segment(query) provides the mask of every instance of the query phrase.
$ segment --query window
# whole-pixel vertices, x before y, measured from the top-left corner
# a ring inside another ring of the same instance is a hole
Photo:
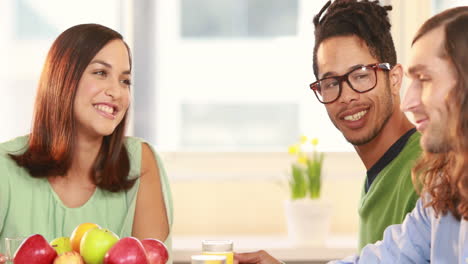
[[[189,148],[202,150],[208,148],[240,149],[259,148],[269,148],[273,146],[285,146],[291,144],[290,140],[296,136],[299,132],[299,126],[298,121],[299,113],[297,104],[262,103],[258,104],[252,103],[225,103],[211,104],[207,103],[189,104],[181,104],[182,115],[181,120],[182,130],[181,145]]]
[[[0,56],[6,62],[0,64],[0,78],[2,95],[0,99],[0,121],[2,125],[0,132],[0,142],[29,133],[32,117],[36,88],[46,55],[54,39],[64,30],[74,25],[82,23],[99,23],[121,31],[126,21],[121,13],[122,9],[120,1],[106,0],[99,1],[89,0],[77,1],[43,0],[39,1],[29,0],[1,0],[0,5],[0,29],[1,43]]]
[[[181,32],[183,37],[193,38],[216,37],[232,38],[259,37],[293,36],[297,34],[298,8],[298,0],[227,0],[223,1],[213,0],[181,0],[180,16],[182,29]]]
[[[149,17],[154,17],[155,29],[149,29],[148,23],[144,23],[146,31],[136,32],[135,40],[148,37],[155,42],[144,49],[135,49],[135,58],[154,59],[154,64],[135,65],[137,78],[150,79],[155,83],[138,85],[139,79],[135,80],[135,135],[146,138],[163,151],[285,151],[287,145],[294,143],[301,134],[319,137],[323,151],[348,151],[353,149],[329,120],[324,107],[318,102],[307,86],[314,79],[312,70],[313,30],[312,19],[326,1],[290,0],[232,0],[226,1],[204,0],[178,0],[174,1],[157,1],[153,13],[147,12],[148,6],[142,6]],[[151,87],[151,91],[143,89],[142,85]],[[136,23],[144,17],[136,16]]]
[[[27,40],[27,39],[34,40],[38,40],[54,38],[60,33],[58,28],[48,19],[46,13],[41,13],[39,9],[33,4],[29,3],[25,0],[14,1],[14,23],[15,27],[14,34],[16,39]]]
[[[433,4],[433,14],[435,14],[447,9],[459,6],[467,6],[468,4],[468,0],[432,0]]]

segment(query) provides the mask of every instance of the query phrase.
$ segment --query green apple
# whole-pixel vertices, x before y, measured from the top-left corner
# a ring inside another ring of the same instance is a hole
[[[50,244],[56,251],[58,255],[62,255],[60,254],[67,252],[71,252],[72,250],[70,239],[69,237],[58,237],[50,242]]]
[[[80,244],[80,253],[84,260],[88,264],[101,264],[107,252],[114,244],[118,242],[119,237],[111,231],[107,229],[96,228],[92,228],[85,233],[82,238]]]

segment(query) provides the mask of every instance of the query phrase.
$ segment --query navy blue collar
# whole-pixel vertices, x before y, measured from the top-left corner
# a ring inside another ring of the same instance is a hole
[[[365,191],[367,193],[374,180],[376,179],[378,175],[392,160],[398,156],[403,149],[409,139],[416,131],[416,129],[412,128],[397,140],[385,153],[367,172]]]

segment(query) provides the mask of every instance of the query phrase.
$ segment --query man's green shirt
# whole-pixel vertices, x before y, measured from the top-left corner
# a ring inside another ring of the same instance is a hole
[[[416,193],[412,183],[411,174],[411,170],[415,162],[421,154],[420,141],[421,134],[413,130],[408,131],[406,135],[411,133],[404,144],[397,141],[369,171],[362,192],[359,209],[360,222],[359,235],[359,249],[362,249],[366,244],[373,243],[383,238],[383,232],[389,225],[402,223],[407,213],[411,211],[415,206],[416,202],[419,197]],[[375,175],[369,175],[372,170]],[[403,146],[398,147],[398,143]],[[368,183],[371,179],[371,184]]]

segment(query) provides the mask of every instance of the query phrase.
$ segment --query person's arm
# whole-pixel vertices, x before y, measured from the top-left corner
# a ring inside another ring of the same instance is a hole
[[[164,242],[169,234],[169,226],[165,203],[164,201],[158,165],[156,159],[156,158],[148,144],[142,143],[142,152],[141,171],[140,184],[137,196],[136,207],[132,232],[132,236],[140,239],[149,238],[155,238]]]
[[[246,253],[236,253],[234,256],[234,263],[237,264],[282,264],[284,263],[276,259],[263,250],[259,251]]]
[[[329,264],[346,264],[369,263],[430,263],[431,235],[431,209],[424,208],[421,199],[419,199],[414,210],[408,214],[402,224],[389,226],[385,229],[383,241],[379,241],[374,244],[370,244],[363,248],[359,256],[353,256],[342,260],[330,262]]]
[[[1,181],[0,188],[0,235],[3,231],[3,224],[5,220],[7,214],[9,201],[10,199],[10,187],[9,178],[7,172],[1,170],[0,175],[0,183]],[[7,168],[6,162],[5,161],[6,159],[5,154],[1,148],[0,151],[0,167],[3,168]],[[0,264],[6,263],[6,257],[2,254],[5,252],[0,252]],[[4,241],[0,241],[1,244]]]
[[[363,248],[360,255],[353,256],[340,260],[329,262],[329,264],[336,264],[381,263],[430,263],[431,231],[431,222],[430,209],[424,208],[421,199],[419,199],[414,210],[408,214],[402,224],[390,226],[385,229],[383,241],[379,241],[374,244],[370,244]],[[274,258],[264,251],[250,253],[236,254],[235,258],[239,264],[278,264],[282,262]]]

